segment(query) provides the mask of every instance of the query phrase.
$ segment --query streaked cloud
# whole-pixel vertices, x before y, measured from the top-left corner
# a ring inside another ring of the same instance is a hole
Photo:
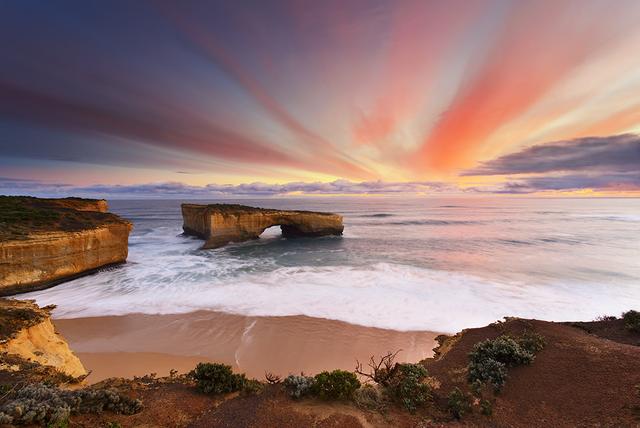
[[[459,173],[478,164],[478,160],[496,158],[476,169],[478,174],[510,175],[498,161],[515,150],[542,141],[566,141],[578,137],[640,132],[640,55],[640,2],[634,0],[602,1],[598,0],[532,1],[473,0],[340,1],[304,2],[285,0],[237,2],[190,2],[186,8],[167,1],[90,3],[63,1],[55,2],[10,1],[3,5],[0,39],[11,41],[1,53],[0,82],[0,166],[9,165],[2,175],[66,182],[79,188],[94,183],[126,184],[184,180],[174,171],[191,172],[183,177],[190,185],[211,182],[324,182],[339,179],[371,183],[459,181]],[[530,174],[554,174],[551,160],[547,171]],[[598,151],[591,147],[585,158]]]
[[[633,134],[624,134],[605,137],[590,137],[535,145],[514,153],[510,154],[482,163],[479,167],[463,172],[465,176],[492,175],[536,174],[542,173],[572,171],[605,172],[640,172],[640,136]]]
[[[633,134],[625,134],[606,137],[590,137],[540,144],[482,163],[479,167],[463,172],[462,176],[506,176],[506,183],[482,187],[472,187],[466,190],[475,192],[518,194],[554,191],[569,191],[590,190],[616,192],[640,191],[640,136]]]

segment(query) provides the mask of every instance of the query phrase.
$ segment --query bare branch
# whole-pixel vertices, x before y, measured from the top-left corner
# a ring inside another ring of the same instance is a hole
[[[363,364],[358,360],[356,360],[356,365],[355,372],[365,378],[378,384],[386,385],[396,371],[396,366],[395,359],[397,355],[402,350],[398,350],[395,352],[389,352],[383,356],[377,361],[374,356],[371,356],[368,365],[369,370],[365,371]]]
[[[275,384],[279,384],[281,381],[281,376],[274,374],[270,372],[265,372],[265,377],[268,383],[273,385]]]

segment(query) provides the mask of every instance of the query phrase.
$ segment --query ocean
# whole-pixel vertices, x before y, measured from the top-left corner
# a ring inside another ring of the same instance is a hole
[[[182,235],[181,200],[109,201],[111,211],[133,221],[128,263],[48,289],[23,295],[43,305],[55,304],[54,318],[70,318],[132,314],[177,314],[206,310],[253,316],[303,315],[342,321],[353,324],[402,331],[456,332],[463,328],[486,325],[507,315],[548,320],[590,320],[601,315],[617,315],[631,308],[640,309],[640,199],[481,198],[387,197],[302,197],[189,202],[205,203],[214,202],[239,203],[267,208],[298,209],[338,212],[344,216],[345,231],[342,237],[281,239],[278,227],[267,229],[260,239],[213,250],[201,250],[202,241]]]

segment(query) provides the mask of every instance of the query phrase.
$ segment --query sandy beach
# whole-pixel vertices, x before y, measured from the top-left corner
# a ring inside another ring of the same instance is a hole
[[[185,314],[167,315],[146,315],[140,314],[55,320],[56,328],[67,340],[88,370],[93,371],[87,380],[91,383],[110,377],[128,377],[153,373],[166,376],[172,368],[184,373],[201,361],[224,362],[253,377],[260,378],[268,371],[284,376],[302,371],[311,374],[324,370],[337,368],[353,370],[356,360],[365,361],[371,356],[401,349],[397,360],[415,362],[432,355],[432,350],[436,345],[434,332],[403,332],[358,326],[336,321],[302,316],[276,317],[250,317],[206,311]]]

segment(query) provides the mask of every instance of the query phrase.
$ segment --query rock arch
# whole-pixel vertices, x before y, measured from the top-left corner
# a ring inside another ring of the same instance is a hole
[[[310,237],[333,235],[341,235],[344,229],[342,216],[333,213],[266,209],[232,204],[212,204],[208,205],[190,204],[182,204],[183,228],[185,234],[198,236],[206,241],[203,248],[217,248],[232,242],[241,242],[258,238],[266,228],[280,226],[284,237]]]

